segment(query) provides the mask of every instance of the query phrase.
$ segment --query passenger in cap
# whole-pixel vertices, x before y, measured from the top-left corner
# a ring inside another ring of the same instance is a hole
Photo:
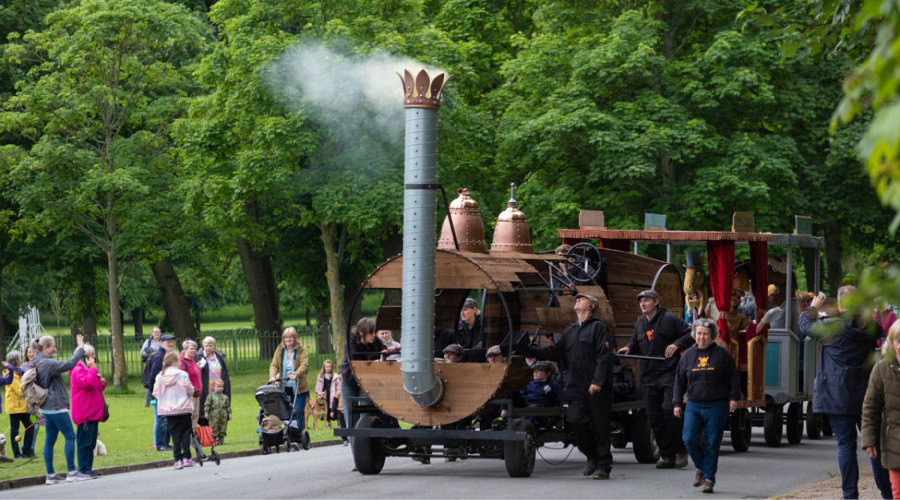
[[[547,407],[562,406],[562,391],[559,385],[551,379],[555,370],[550,362],[542,361],[536,364],[534,368],[533,379],[522,392],[526,406],[531,407]]]
[[[451,344],[443,349],[444,361],[451,363],[455,363],[462,362],[464,355],[465,355],[464,350],[459,344]]]

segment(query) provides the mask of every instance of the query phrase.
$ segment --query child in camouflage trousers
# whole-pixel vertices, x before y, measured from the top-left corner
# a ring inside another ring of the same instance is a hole
[[[232,414],[230,402],[228,396],[224,394],[224,382],[220,379],[216,379],[211,382],[212,393],[208,395],[204,405],[204,409],[205,417],[209,422],[214,437],[218,444],[224,444],[228,421],[231,420]]]

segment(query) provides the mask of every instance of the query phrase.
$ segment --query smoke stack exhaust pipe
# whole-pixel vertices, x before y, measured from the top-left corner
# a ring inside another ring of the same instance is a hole
[[[437,124],[445,76],[442,72],[433,79],[423,70],[414,78],[406,69],[401,77],[404,86],[405,128],[404,203],[402,291],[402,310],[401,323],[403,348],[401,356],[401,368],[405,389],[416,404],[423,407],[437,406],[443,396],[443,382],[434,372],[433,348],[435,269],[436,190],[439,186],[436,179],[437,161]]]

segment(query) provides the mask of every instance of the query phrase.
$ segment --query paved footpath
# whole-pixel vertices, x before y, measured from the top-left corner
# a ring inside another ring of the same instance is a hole
[[[708,497],[690,485],[693,475],[692,467],[681,470],[657,470],[651,465],[636,464],[630,449],[614,450],[615,463],[611,481],[597,481],[580,475],[585,458],[577,451],[542,448],[532,477],[522,479],[508,478],[502,460],[472,459],[448,463],[436,458],[431,465],[422,465],[409,459],[388,458],[381,475],[363,476],[351,471],[352,458],[348,447],[330,446],[297,453],[284,453],[224,460],[219,467],[213,464],[177,471],[167,468],[113,475],[80,483],[22,488],[0,493],[0,498],[102,499],[107,498],[194,498],[206,500],[220,498],[389,498],[393,499],[484,498],[498,499],[561,498],[687,498]],[[805,439],[800,445],[783,444],[780,448],[766,448],[760,430],[755,429],[752,445],[747,453],[737,453],[726,447],[721,458],[715,498],[764,498],[787,493],[801,487],[827,479],[837,471],[836,446],[833,437],[813,441]],[[868,461],[860,451],[860,466],[868,469]]]

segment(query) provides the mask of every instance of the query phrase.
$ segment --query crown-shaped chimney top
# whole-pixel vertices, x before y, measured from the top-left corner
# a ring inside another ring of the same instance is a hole
[[[441,96],[443,87],[445,83],[445,73],[440,73],[432,80],[426,71],[423,68],[414,79],[412,75],[408,70],[404,70],[404,75],[398,74],[404,87],[404,107],[409,108],[418,108],[439,109],[441,105]]]

